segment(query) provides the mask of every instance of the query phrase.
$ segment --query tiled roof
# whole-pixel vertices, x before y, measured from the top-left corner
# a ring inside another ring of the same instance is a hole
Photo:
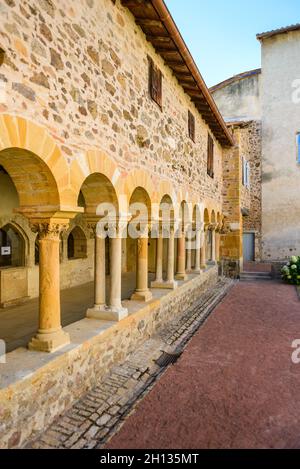
[[[231,84],[249,77],[260,74],[261,72],[261,68],[257,68],[259,69],[256,69],[244,72],[233,76],[228,79],[225,80],[216,85],[215,85],[209,89],[211,93],[215,92],[215,91],[223,88]]]
[[[297,24],[273,30],[266,32],[261,33],[256,36],[258,40],[266,39],[267,38],[280,34],[282,34],[294,31],[300,30],[300,23],[297,23]]]

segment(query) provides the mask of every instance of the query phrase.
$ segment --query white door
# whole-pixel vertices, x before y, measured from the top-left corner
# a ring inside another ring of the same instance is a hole
[[[255,246],[255,234],[253,233],[244,233],[243,236],[243,258],[245,262],[250,262],[255,260],[255,250],[254,252]]]

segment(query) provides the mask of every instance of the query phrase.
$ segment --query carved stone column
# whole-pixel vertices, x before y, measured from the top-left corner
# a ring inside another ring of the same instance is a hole
[[[212,257],[211,262],[212,264],[216,264],[216,226],[214,223],[212,226],[211,224],[212,240]]]
[[[59,253],[60,233],[68,227],[68,220],[50,219],[49,220],[31,224],[33,231],[39,232],[39,328],[37,334],[30,342],[28,346],[30,350],[49,352],[53,352],[62,347],[70,343],[70,336],[61,328],[60,290],[60,276]]]
[[[106,319],[119,321],[128,315],[128,310],[122,306],[121,299],[121,287],[122,265],[122,240],[123,234],[126,229],[128,221],[128,217],[124,215],[124,219],[120,217],[116,220],[109,223],[114,227],[109,230],[114,233],[110,235],[110,288],[109,303],[106,312]]]
[[[201,232],[199,228],[197,227],[196,227],[195,250],[195,267],[193,272],[196,273],[201,273],[200,260],[200,255],[201,237]]]
[[[94,238],[95,247],[94,250],[94,307],[87,310],[86,316],[89,318],[99,319],[103,319],[103,311],[106,311],[107,308],[106,303],[106,275],[105,252],[105,239],[103,236],[97,235],[97,222],[92,223],[88,223],[88,227],[91,232],[91,237]]]
[[[161,230],[159,230],[156,245],[156,276],[155,281],[151,282],[151,288],[162,288],[163,278],[163,239],[162,235]]]
[[[219,230],[216,230],[215,237],[215,249],[216,255],[215,253],[216,259],[216,261],[219,262],[220,260],[220,234]]]
[[[152,294],[148,287],[148,228],[145,228],[144,232],[141,235],[137,240],[137,260],[136,283],[136,289],[132,296],[131,295],[131,300],[143,302],[146,302],[152,299]]]
[[[201,233],[201,239],[200,258],[200,263],[201,269],[205,270],[207,268],[206,261],[206,235],[207,227],[204,227],[203,231]]]
[[[178,236],[177,245],[177,268],[176,279],[179,280],[186,280],[187,277],[185,268],[186,258],[186,249],[185,236],[185,232],[181,231],[179,238]]]
[[[187,233],[186,253],[186,271],[187,273],[191,273],[192,271],[192,252],[190,244],[191,244],[191,230],[192,229],[188,228]]]
[[[172,289],[174,289],[178,287],[177,283],[174,279],[174,228],[175,227],[171,226],[169,231],[168,248],[168,253],[167,274],[167,278],[165,284],[165,288]]]

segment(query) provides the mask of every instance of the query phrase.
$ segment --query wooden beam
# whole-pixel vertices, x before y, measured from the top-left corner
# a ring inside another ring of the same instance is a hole
[[[160,20],[155,20],[147,18],[142,18],[138,17],[137,19],[136,17],[136,22],[138,25],[150,27],[157,28],[165,28]]]
[[[146,36],[147,40],[151,42],[154,41],[165,43],[168,42],[172,42],[173,44],[173,40],[168,36],[158,36],[151,34],[146,34]]]

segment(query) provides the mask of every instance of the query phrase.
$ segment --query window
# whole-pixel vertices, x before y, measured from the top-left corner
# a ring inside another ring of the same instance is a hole
[[[149,65],[149,93],[152,99],[162,108],[162,74],[160,70],[155,65],[153,61],[150,57],[148,57]]]
[[[208,135],[207,154],[207,174],[211,177],[213,178],[214,176],[214,143],[213,139],[209,133]]]
[[[297,133],[296,137],[297,153],[297,161],[300,165],[300,132],[298,133]]]
[[[1,229],[0,230],[0,267],[18,267],[24,265],[25,249],[25,245],[24,240],[21,235],[14,226],[8,224]]]
[[[81,228],[77,226],[71,232],[68,237],[67,245],[68,255],[68,259],[76,259],[83,258],[87,257],[87,241],[84,233],[81,229]]]
[[[243,156],[242,158],[242,183],[245,187],[250,188],[250,164]]]
[[[193,114],[189,111],[188,112],[188,132],[189,136],[194,143],[195,141],[195,118]]]

